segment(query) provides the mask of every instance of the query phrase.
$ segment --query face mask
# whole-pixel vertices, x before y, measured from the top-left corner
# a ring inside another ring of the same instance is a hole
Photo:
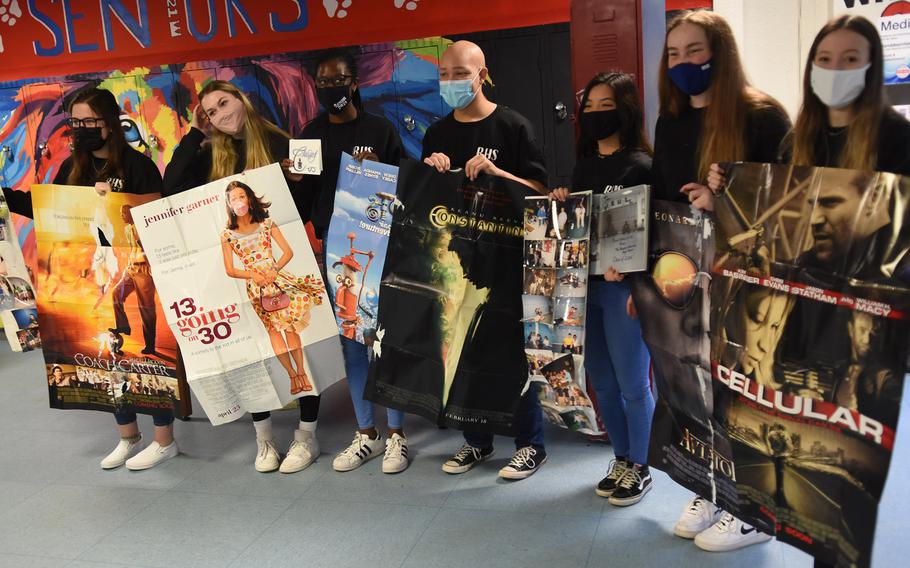
[[[242,217],[246,215],[249,210],[249,206],[244,203],[239,203],[231,206],[234,213],[237,217]]]
[[[690,96],[697,96],[707,91],[710,86],[712,76],[713,60],[701,64],[687,63],[680,63],[673,67],[668,69],[668,75],[675,85],[684,93]]]
[[[479,73],[470,79],[460,80],[440,81],[440,94],[444,101],[451,107],[455,109],[462,109],[468,106],[474,100],[476,93],[473,87],[473,79],[480,75]]]
[[[822,68],[813,63],[810,78],[811,88],[816,95],[828,108],[840,109],[848,106],[856,100],[862,92],[865,86],[865,77],[871,63],[859,69],[843,70],[831,70]]]
[[[350,103],[351,99],[350,90],[350,86],[342,86],[340,87],[329,87],[317,89],[317,95],[320,102],[324,109],[331,114],[339,114],[345,110]]]
[[[102,127],[96,127],[90,128],[86,127],[73,128],[73,140],[74,150],[81,153],[88,152],[93,152],[102,148],[106,142],[102,137]]]
[[[600,140],[608,138],[618,131],[620,126],[619,112],[615,109],[610,110],[583,112],[580,115],[580,127],[582,137],[588,140]]]

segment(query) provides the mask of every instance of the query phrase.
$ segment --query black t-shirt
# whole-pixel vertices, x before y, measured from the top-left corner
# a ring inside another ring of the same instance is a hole
[[[453,169],[463,168],[472,157],[478,154],[484,154],[499,168],[517,177],[536,181],[547,187],[548,179],[542,149],[535,136],[530,122],[517,112],[499,104],[490,115],[478,122],[458,122],[452,113],[430,126],[424,136],[422,158],[438,152],[448,156]]]
[[[876,171],[889,172],[904,175],[910,175],[910,123],[902,116],[889,108],[883,115],[880,125],[877,146],[877,156]],[[836,128],[826,127],[818,136],[815,155],[815,162],[818,166],[831,167],[837,167],[847,139],[847,127]]]
[[[161,174],[153,161],[144,154],[130,147],[125,149],[122,158],[122,173],[104,172],[107,160],[92,156],[89,169],[76,184],[69,184],[68,178],[73,166],[72,156],[65,159],[54,178],[52,183],[60,185],[71,185],[92,186],[98,182],[106,182],[110,184],[112,191],[136,194],[161,193],[163,189]],[[19,192],[4,187],[4,192],[11,211],[33,219],[32,199],[31,192]]]
[[[652,198],[670,201],[688,202],[687,197],[679,191],[685,184],[705,182],[698,179],[699,149],[705,109],[688,107],[676,117],[660,116],[656,125],[653,171]],[[746,120],[746,155],[743,162],[777,163],[781,161],[779,152],[782,141],[790,129],[791,124],[785,112],[774,106],[752,109]]]
[[[323,173],[319,176],[304,176],[302,183],[305,191],[313,199],[312,220],[317,236],[322,237],[327,229],[334,210],[334,200],[342,153],[346,152],[351,155],[364,151],[376,154],[380,162],[397,166],[405,154],[401,140],[395,127],[385,118],[361,111],[355,120],[344,123],[331,123],[325,113],[317,117],[304,128],[299,138],[304,139],[321,139],[322,146]]]
[[[585,157],[578,159],[573,171],[572,182],[572,191],[585,191],[590,190],[595,193],[609,193],[627,188],[651,183],[651,176],[652,158],[646,153],[640,150],[623,149],[610,155]],[[588,276],[590,281],[604,281],[603,275],[593,274]]]

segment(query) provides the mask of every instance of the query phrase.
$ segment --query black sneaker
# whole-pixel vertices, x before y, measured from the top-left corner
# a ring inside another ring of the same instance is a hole
[[[611,461],[610,468],[605,478],[600,481],[595,490],[597,495],[606,498],[611,496],[617,488],[621,479],[629,468],[629,462],[622,458]]]
[[[647,492],[651,489],[652,481],[649,471],[643,473],[637,464],[627,468],[625,474],[619,482],[617,488],[609,498],[610,504],[617,506],[626,506],[633,505],[639,502]]]
[[[452,474],[460,474],[468,471],[476,465],[492,456],[494,452],[493,446],[485,449],[476,448],[465,442],[459,451],[443,464],[442,469],[444,472]]]
[[[500,477],[516,480],[524,479],[532,475],[546,462],[547,458],[546,452],[542,449],[537,449],[531,446],[527,446],[516,451],[509,463],[499,471]]]

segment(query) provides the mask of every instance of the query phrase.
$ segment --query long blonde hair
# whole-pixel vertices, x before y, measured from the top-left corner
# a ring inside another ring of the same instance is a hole
[[[811,84],[811,69],[820,43],[826,36],[835,31],[845,29],[852,31],[864,37],[870,44],[870,67],[866,73],[865,87],[853,104],[854,118],[848,126],[845,146],[835,166],[848,169],[875,170],[877,165],[879,127],[887,105],[883,87],[883,50],[880,37],[874,25],[862,16],[843,15],[827,23],[818,33],[809,51],[803,82],[803,102],[791,138],[793,163],[799,165],[815,165],[815,148],[818,143],[819,133],[828,125],[828,109],[814,93]]]
[[[747,122],[751,111],[764,108],[775,107],[785,114],[780,103],[768,95],[750,86],[745,76],[734,35],[726,19],[713,12],[700,10],[681,13],[667,24],[667,36],[681,24],[688,23],[701,27],[705,32],[712,55],[712,74],[698,154],[699,158],[698,173],[699,179],[705,179],[712,163],[742,161],[747,159]],[[668,51],[666,39],[660,65],[659,86],[660,114],[677,118],[690,104],[689,96],[677,87],[669,77],[668,68]]]
[[[271,155],[268,137],[269,132],[289,138],[287,133],[263,117],[255,110],[247,96],[229,82],[218,79],[207,84],[198,94],[199,101],[212,92],[221,91],[238,98],[242,103],[246,112],[246,120],[242,133],[245,143],[245,167],[249,169],[261,167],[277,161],[276,157]],[[216,128],[212,128],[211,140],[212,154],[212,163],[209,175],[209,181],[223,178],[234,174],[238,159],[231,136],[220,131]]]

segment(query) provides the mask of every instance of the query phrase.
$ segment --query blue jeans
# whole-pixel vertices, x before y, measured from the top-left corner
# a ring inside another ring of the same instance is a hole
[[[522,397],[515,417],[517,429],[517,435],[515,439],[516,450],[530,445],[539,450],[544,450],[544,440],[543,417],[539,399],[533,389],[529,389]],[[481,433],[465,431],[464,438],[467,443],[474,447],[483,449],[492,447],[494,435],[490,433]]]
[[[114,415],[117,425],[124,426],[136,422],[137,418],[137,412],[130,410],[115,412]],[[174,416],[172,412],[158,414],[152,415],[154,427],[163,427],[168,426],[174,422]]]
[[[585,356],[585,368],[597,395],[603,421],[617,457],[627,458],[638,464],[646,464],[651,425],[655,403],[651,391],[648,374],[650,360],[649,353],[641,335],[640,323],[626,314],[626,304],[631,291],[627,282],[592,282],[588,288]]]
[[[363,344],[344,337],[340,337],[342,345],[348,384],[359,428],[364,429],[375,427],[372,402],[364,400],[363,396],[366,385],[369,365],[368,348]],[[388,429],[402,429],[405,412],[387,407],[387,413]]]

